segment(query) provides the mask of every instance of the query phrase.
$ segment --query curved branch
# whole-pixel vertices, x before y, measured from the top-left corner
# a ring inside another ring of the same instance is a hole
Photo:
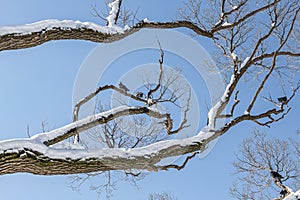
[[[60,20],[46,20],[26,25],[14,26],[6,26],[0,27],[0,51],[7,50],[22,49],[37,46],[49,41],[58,40],[85,40],[100,43],[108,43],[116,41],[126,37],[144,28],[168,29],[184,27],[190,29],[199,35],[212,38],[212,34],[200,28],[192,22],[187,21],[165,22],[148,22],[142,21],[132,27],[125,30],[116,26],[111,27],[103,26],[88,22],[84,22],[68,20],[58,21]]]
[[[149,90],[148,94],[147,95],[148,100],[150,97],[151,99],[152,94],[158,90],[160,88],[162,79],[163,71],[163,65],[164,55],[164,51],[162,50],[160,42],[158,40],[158,42],[160,49],[160,54],[161,58],[159,59],[159,63],[160,67],[158,68],[160,69],[158,82],[155,88]]]
[[[13,140],[0,142],[0,175],[22,172],[25,172],[42,175],[53,175],[70,174],[94,172],[99,171],[122,170],[138,169],[140,170],[157,171],[163,168],[154,165],[163,159],[172,156],[178,156],[198,151],[202,151],[205,149],[203,144],[209,142],[204,141],[205,137],[198,135],[192,138],[177,140],[162,141],[145,147],[133,149],[100,149],[96,150],[68,149],[57,149],[48,147],[41,143],[37,143],[35,139]]]
[[[89,101],[102,91],[104,91],[110,89],[114,90],[124,95],[125,96],[129,97],[137,101],[140,101],[146,103],[148,102],[144,99],[138,97],[132,94],[130,94],[119,88],[113,85],[106,85],[104,86],[98,87],[94,92],[90,93],[90,94],[79,101],[78,101],[74,107],[73,114],[73,122],[77,121],[78,120],[78,116],[79,112],[81,106]]]
[[[36,135],[33,138],[41,142],[47,146],[53,145],[79,133],[101,124],[104,124],[112,120],[122,116],[131,115],[142,114],[146,114],[152,117],[160,119],[162,118],[166,118],[168,114],[162,114],[157,111],[151,109],[147,107],[133,107],[121,106],[112,110],[97,114],[93,116],[90,116],[86,118],[72,123],[64,127],[48,132]]]
[[[273,58],[275,54],[278,56],[283,56],[296,57],[300,57],[300,53],[295,52],[283,51],[278,51],[280,52],[275,51],[277,52],[266,53],[253,58],[251,62],[251,64],[253,64],[264,59],[269,58]]]
[[[227,24],[222,26],[218,25],[218,24],[212,28],[211,33],[214,33],[221,30],[226,29],[227,29],[235,27],[248,19],[261,12],[268,9],[273,6],[274,6],[280,2],[282,0],[274,0],[273,3],[268,4],[260,8],[255,10],[248,13],[243,17],[231,24]]]
[[[179,171],[183,169],[186,165],[188,162],[189,161],[193,158],[198,154],[199,154],[199,152],[195,152],[191,155],[186,157],[186,158],[182,165],[179,166],[179,165],[172,164],[160,167],[159,166],[160,170],[169,170],[170,168],[177,169]]]

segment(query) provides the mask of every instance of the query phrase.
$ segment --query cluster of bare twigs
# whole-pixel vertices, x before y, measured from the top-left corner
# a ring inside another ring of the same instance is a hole
[[[115,23],[118,25],[122,26],[131,25],[133,26],[136,22],[136,21],[140,21],[137,16],[139,9],[138,7],[134,12],[130,10],[123,6],[123,8],[121,8],[122,2],[122,0],[121,0],[117,3],[119,3],[119,10],[116,16]],[[108,5],[110,2],[106,0],[104,3],[106,8],[107,8],[105,13],[101,13],[99,12],[96,4],[92,5],[91,7],[92,11],[91,13],[93,16],[98,18],[106,23],[107,23],[107,19],[106,18],[109,14],[110,11],[106,5]]]
[[[232,127],[243,121],[252,121],[261,126],[268,126],[284,118],[290,111],[289,103],[294,97],[300,86],[299,82],[294,85],[290,82],[290,94],[287,94],[287,88],[283,89],[284,96],[275,100],[270,93],[265,98],[263,90],[272,79],[275,72],[283,85],[287,76],[293,73],[298,67],[289,61],[296,59],[300,55],[291,43],[298,37],[295,31],[295,24],[299,21],[298,17],[299,5],[298,1],[285,2],[278,0],[262,2],[257,3],[257,8],[253,9],[249,1],[245,0],[237,1],[210,1],[208,5],[204,5],[201,1],[195,0],[189,0],[185,5],[184,9],[180,10],[180,17],[186,21],[181,21],[166,23],[156,23],[142,21],[131,28],[155,27],[162,28],[171,28],[183,26],[189,28],[199,35],[210,37],[217,48],[216,52],[219,69],[223,72],[224,76],[227,80],[228,85],[223,97],[213,109],[214,115],[209,115],[208,125],[215,133],[209,140],[214,139],[228,131]],[[165,83],[165,87],[162,86],[164,53],[161,49],[161,56],[159,60],[160,70],[157,85],[148,84],[148,92],[137,95],[128,93],[128,91],[112,85],[101,87],[78,103],[75,107],[74,112],[74,118],[76,121],[80,106],[95,96],[100,92],[107,89],[112,89],[123,95],[151,106],[167,101],[174,103],[181,97],[175,91],[166,99],[163,98],[168,91],[168,83]],[[242,79],[247,80],[253,78],[257,79],[257,85],[253,92],[253,97],[249,100],[243,99],[243,108],[239,107],[241,100],[238,95],[242,93],[238,86]],[[184,118],[178,129],[172,131],[173,125],[170,114],[166,114],[165,122],[167,134],[173,134],[177,133],[186,126],[187,121],[186,114],[189,108],[189,102],[186,107]],[[263,99],[271,103],[270,108],[264,111],[253,114],[253,109],[257,103]],[[164,166],[159,169],[165,169],[174,168],[179,170],[183,168],[189,160],[199,152],[195,152],[191,157],[189,155],[182,166],[172,165]],[[223,118],[228,119],[225,124],[219,128],[215,128],[216,121]],[[130,147],[135,147],[143,139],[136,139],[137,143],[133,143]],[[265,15],[263,21],[255,16],[259,14]],[[107,141],[110,136],[106,135],[105,137],[109,147],[115,146]],[[229,113],[226,113],[225,107],[230,107]],[[171,82],[176,79],[172,77],[167,79]],[[160,91],[156,99],[153,94]],[[238,113],[244,108],[244,114]],[[99,16],[94,7],[94,12]],[[121,10],[121,0],[119,6]],[[272,42],[272,47],[268,44]],[[290,60],[285,60],[286,56]],[[114,22],[117,23],[118,17]]]
[[[175,72],[164,70],[163,64],[165,55],[158,40],[160,51],[159,70],[157,83],[152,83],[148,80],[144,85],[145,91],[140,91],[133,93],[121,82],[117,86],[111,85],[100,86],[93,92],[79,101],[75,106],[73,112],[73,122],[78,121],[80,108],[82,106],[93,98],[95,98],[102,92],[108,90],[112,90],[125,97],[141,103],[150,108],[154,106],[157,111],[159,105],[166,103],[172,104],[176,107],[183,109],[183,118],[177,129],[173,129],[173,120],[170,113],[158,113],[158,121],[149,122],[145,116],[132,116],[129,121],[124,118],[117,118],[87,131],[86,136],[81,137],[79,142],[79,133],[74,136],[74,143],[80,142],[86,149],[109,148],[123,148],[130,149],[145,146],[165,139],[170,135],[176,134],[185,128],[189,126],[187,116],[190,106],[191,91],[189,87],[183,84],[180,80],[180,70]],[[101,193],[104,187],[108,199],[115,187],[115,172],[109,171],[103,172],[89,173],[85,175],[78,175],[70,177],[70,186],[74,189],[80,188],[82,184],[88,180],[101,176],[105,176],[108,182],[101,184],[93,185],[93,190]],[[131,176],[130,181],[136,185],[136,181],[144,177],[144,172],[133,170],[125,170],[123,174],[118,173],[118,178]],[[185,167],[188,161],[198,153],[194,153],[192,156],[188,156],[183,165],[179,166],[174,164],[161,167],[160,170],[167,170],[171,168],[179,170]],[[96,109],[97,113],[105,112],[111,108],[103,106],[102,102],[98,102]],[[119,95],[117,101],[129,107],[127,101],[123,101]],[[183,96],[187,96],[183,105],[179,104]],[[150,116],[155,118],[154,115]]]
[[[239,175],[237,184],[235,184],[231,190],[232,194],[238,199],[273,199],[274,195],[281,195],[280,200],[290,194],[291,190],[288,186],[295,186],[300,184],[299,158],[296,153],[297,145],[291,145],[294,141],[267,138],[266,134],[258,130],[255,130],[253,136],[243,142],[239,151],[236,155],[237,159],[233,166],[236,168],[236,173]]]
[[[81,106],[97,96],[101,92],[108,90],[113,90],[124,96],[128,97],[136,101],[144,103],[148,107],[157,106],[157,104],[161,104],[167,102],[173,104],[178,107],[181,107],[178,103],[184,94],[187,94],[186,105],[183,106],[184,112],[183,120],[181,121],[179,126],[177,129],[173,129],[173,120],[170,113],[164,113],[158,114],[157,118],[165,118],[163,122],[166,129],[167,134],[170,135],[175,134],[187,127],[187,113],[189,109],[190,105],[191,92],[189,86],[179,86],[182,84],[179,80],[180,73],[175,74],[173,73],[167,74],[163,69],[164,52],[160,46],[159,72],[157,84],[150,83],[146,84],[147,91],[146,93],[138,92],[135,94],[130,93],[128,88],[124,84],[120,82],[118,87],[114,85],[107,85],[98,87],[95,91],[90,94],[82,99],[75,105],[73,113],[73,120],[74,122],[78,120],[79,111]],[[75,143],[79,141],[79,137],[76,133],[74,141]],[[145,134],[149,134],[153,131],[145,131]],[[107,146],[112,147],[120,148],[120,147],[112,145]],[[103,106],[100,111],[104,112]],[[121,125],[118,122],[116,126]],[[142,124],[141,127],[142,127],[146,124]],[[134,148],[138,145],[133,145]],[[156,117],[153,114],[152,117]],[[141,139],[136,139],[139,141]]]

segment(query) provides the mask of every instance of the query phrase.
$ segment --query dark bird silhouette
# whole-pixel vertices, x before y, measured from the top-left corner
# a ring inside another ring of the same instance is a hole
[[[280,193],[281,197],[285,197],[288,192],[289,191],[283,190],[282,189]]]
[[[286,103],[287,101],[287,97],[285,96],[281,97],[276,99],[281,103]]]
[[[271,171],[271,173],[270,171],[271,175],[275,180],[276,181],[281,183],[282,184],[281,178],[282,180],[283,176],[279,174],[279,173],[275,171]]]
[[[169,127],[169,123],[167,119],[166,121],[165,119],[164,124],[166,127]]]
[[[119,84],[119,88],[125,91],[126,92],[130,91],[129,90],[121,81]]]
[[[171,128],[172,130],[172,125],[173,121],[171,118],[170,121],[171,122],[170,124],[168,119],[166,119],[165,121],[164,119],[164,124],[166,127],[167,128]]]
[[[141,98],[145,97],[143,96],[145,95],[141,92],[137,92],[136,95],[136,97]]]

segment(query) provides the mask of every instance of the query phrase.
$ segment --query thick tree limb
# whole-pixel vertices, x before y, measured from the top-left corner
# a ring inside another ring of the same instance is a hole
[[[0,51],[7,50],[21,49],[28,48],[40,45],[46,42],[56,40],[85,40],[100,43],[108,43],[119,40],[128,36],[144,28],[168,29],[184,27],[190,29],[199,35],[206,37],[212,37],[212,34],[200,28],[192,22],[187,21],[165,22],[148,22],[142,21],[134,26],[130,28],[125,30],[112,28],[112,29],[105,26],[100,26],[93,23],[73,21],[68,20],[67,23],[62,23],[67,21],[50,20],[53,22],[50,27],[47,27],[48,20],[46,20],[31,24],[25,26],[29,27],[30,31],[26,32],[19,32],[12,31],[20,29],[17,27],[24,27],[24,26],[0,27]],[[40,26],[36,26],[37,23]]]
[[[122,170],[138,169],[143,170],[156,171],[161,169],[154,165],[164,158],[172,156],[178,156],[197,151],[204,150],[204,145],[210,141],[207,134],[199,133],[199,135],[183,140],[178,140],[162,141],[142,148],[130,149],[115,148],[93,150],[81,149],[71,149],[57,148],[53,145],[66,139],[77,133],[97,125],[102,124],[121,116],[136,114],[146,114],[155,118],[164,118],[166,114],[161,114],[146,107],[127,107],[123,106],[103,113],[77,121],[66,126],[49,132],[39,134],[27,139],[19,139],[0,142],[0,174],[7,174],[21,172],[26,172],[35,174],[46,175],[71,174],[78,173],[85,173],[99,171]]]
[[[4,141],[0,143],[0,175],[21,172],[25,172],[42,175],[53,175],[66,174],[85,173],[98,171],[121,170],[139,169],[141,170],[158,171],[160,168],[154,165],[164,158],[172,156],[178,156],[201,150],[202,151],[209,140],[206,141],[202,134],[189,139],[179,140],[163,141],[145,147],[127,150],[123,149],[113,149],[87,150],[67,150],[51,148],[41,143],[37,143],[36,139],[31,139]]]

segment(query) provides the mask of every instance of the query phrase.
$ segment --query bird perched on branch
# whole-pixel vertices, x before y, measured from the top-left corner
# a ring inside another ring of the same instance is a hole
[[[287,97],[286,96],[282,96],[284,97],[277,98],[278,101],[283,104],[287,102]]]
[[[141,92],[137,92],[136,95],[136,97],[141,98],[145,97],[143,96],[145,95]]]
[[[172,127],[173,121],[171,118],[170,121],[171,122],[170,124],[168,119],[167,118],[164,122],[164,126],[165,124],[166,128],[168,128]]]
[[[119,84],[119,88],[125,91],[126,92],[130,91],[121,81]]]
[[[275,181],[279,182],[281,185],[282,183],[281,179],[284,177],[282,175],[275,171],[272,171],[270,172],[272,177],[273,177]]]
[[[288,191],[286,190],[281,190],[280,193],[281,197],[285,197],[288,193]]]

